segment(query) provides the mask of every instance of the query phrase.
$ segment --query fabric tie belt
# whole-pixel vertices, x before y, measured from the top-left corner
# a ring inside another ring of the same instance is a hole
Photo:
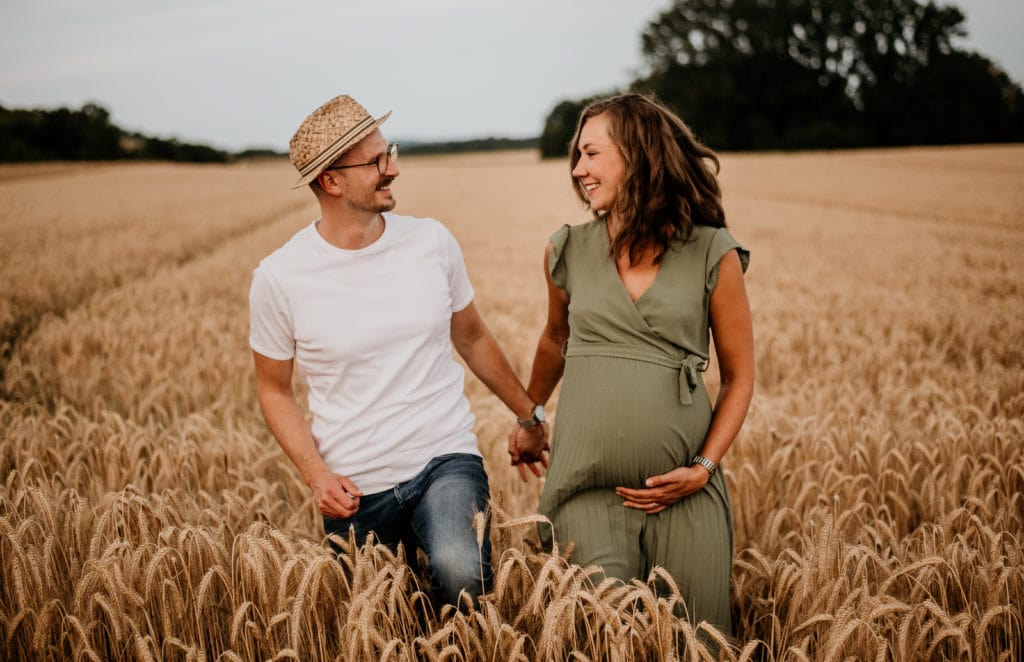
[[[706,370],[708,365],[706,357],[683,351],[678,352],[678,356],[670,356],[656,350],[618,343],[590,342],[571,342],[567,341],[563,344],[561,353],[564,358],[589,356],[619,358],[643,361],[679,371],[679,399],[681,404],[689,406],[693,404],[692,393],[698,386],[700,377],[698,373]]]

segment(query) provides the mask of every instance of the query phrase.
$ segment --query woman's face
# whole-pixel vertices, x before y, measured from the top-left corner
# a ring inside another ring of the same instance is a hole
[[[623,156],[609,134],[609,119],[604,113],[587,119],[582,128],[578,144],[579,160],[571,173],[584,187],[593,210],[608,212],[612,210],[619,195],[625,177],[626,165]]]

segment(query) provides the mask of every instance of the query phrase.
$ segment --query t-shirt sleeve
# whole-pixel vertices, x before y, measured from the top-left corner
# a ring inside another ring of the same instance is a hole
[[[456,239],[447,228],[439,224],[441,229],[443,246],[446,263],[448,282],[451,300],[451,312],[458,312],[464,309],[473,301],[474,291],[469,278],[462,251]]]
[[[288,360],[294,356],[295,345],[292,321],[286,299],[277,281],[262,267],[255,269],[249,295],[250,309],[250,331],[249,342],[251,349],[262,355],[275,360]]]
[[[567,278],[564,257],[565,247],[569,237],[569,231],[570,227],[567,223],[553,233],[549,238],[552,247],[549,253],[548,264],[548,268],[552,283],[561,289],[567,290]]]
[[[726,229],[720,228],[715,231],[710,242],[706,262],[706,290],[711,293],[717,284],[719,263],[724,255],[735,249],[738,253],[742,270],[746,273],[749,263],[749,251],[739,244]]]

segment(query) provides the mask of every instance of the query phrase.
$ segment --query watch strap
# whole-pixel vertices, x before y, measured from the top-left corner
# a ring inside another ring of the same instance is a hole
[[[517,418],[517,422],[523,429],[529,429],[540,424],[544,421],[543,416],[543,406],[538,404],[532,408],[530,416],[526,418]]]
[[[713,477],[717,469],[717,467],[714,462],[703,456],[697,455],[692,459],[691,465],[698,464],[708,471],[709,475]]]

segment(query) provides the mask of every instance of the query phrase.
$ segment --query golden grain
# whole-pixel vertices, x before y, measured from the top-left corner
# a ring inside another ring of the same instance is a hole
[[[502,451],[510,414],[472,375],[466,381],[491,487],[495,589],[479,603],[437,611],[415,577],[388,550],[341,537],[339,557],[327,551],[309,490],[267,432],[256,406],[246,334],[246,289],[254,265],[316,215],[311,196],[288,189],[286,162],[229,166],[115,165],[10,169],[0,181],[0,477],[0,611],[6,658],[367,659],[715,659],[701,641],[715,641],[724,659],[1024,659],[1024,346],[1024,285],[1024,146],[1005,146],[723,156],[722,183],[733,233],[754,252],[748,278],[757,345],[757,391],[746,425],[723,466],[734,503],[736,644],[672,616],[682,605],[677,588],[657,570],[645,583],[623,585],[567,562],[572,548],[537,552],[539,482],[520,483]],[[570,192],[565,164],[513,152],[405,159],[395,190],[403,213],[438,217],[460,238],[482,313],[524,377],[544,317],[543,239],[562,223],[586,219]],[[713,365],[706,377],[713,398],[719,382]]]

